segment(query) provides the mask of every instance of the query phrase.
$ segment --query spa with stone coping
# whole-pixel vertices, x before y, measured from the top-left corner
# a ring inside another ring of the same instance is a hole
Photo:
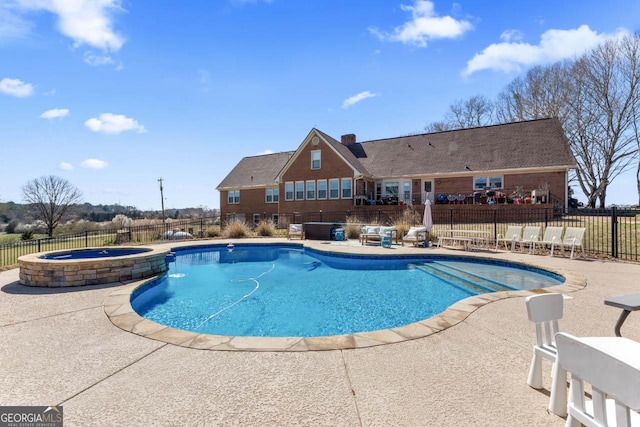
[[[168,270],[166,259],[169,249],[164,248],[141,247],[93,248],[30,254],[18,257],[18,264],[20,269],[19,278],[22,285],[38,287],[70,287],[111,283],[143,279],[158,275]]]

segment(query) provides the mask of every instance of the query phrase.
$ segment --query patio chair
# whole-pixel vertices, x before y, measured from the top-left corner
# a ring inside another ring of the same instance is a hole
[[[522,237],[522,226],[508,226],[507,230],[504,235],[502,234],[498,234],[496,240],[496,250],[498,250],[499,244],[501,241],[504,245],[506,250],[508,250],[507,242],[511,242],[511,252],[515,249],[516,242],[520,241]]]
[[[422,243],[426,242],[427,231],[426,227],[422,226],[423,227],[411,227],[405,236],[401,240],[403,247],[405,242],[409,242],[413,244],[413,245],[417,247]]]
[[[539,226],[525,226],[522,233],[522,237],[517,242],[522,250],[524,245],[529,244],[529,252],[531,253],[533,246],[534,242],[538,241],[540,233],[541,227]]]
[[[291,239],[296,237],[300,239],[304,239],[304,229],[302,224],[289,224],[288,232],[287,235],[287,239]]]
[[[559,245],[563,253],[565,248],[571,248],[571,252],[570,259],[574,259],[574,251],[577,246],[582,250],[582,255],[584,259],[585,255],[583,243],[583,238],[586,228],[576,227],[567,227],[564,237]]]
[[[640,369],[622,360],[612,353],[627,353],[635,342],[620,341],[616,344],[609,344],[606,350],[594,347],[592,342],[594,338],[581,339],[565,333],[557,333],[556,338],[558,349],[558,364],[571,375],[570,391],[571,397],[568,404],[566,426],[576,427],[581,424],[589,427],[612,426],[640,426],[640,416],[636,411],[640,410]],[[591,385],[591,401],[585,398],[585,383]]]
[[[543,248],[549,246],[550,248],[550,255],[553,256],[555,246],[561,246],[562,240],[563,227],[555,227],[551,226],[546,228],[542,239],[534,242],[532,242],[532,246],[530,249],[531,253],[535,254],[536,246]]]
[[[553,293],[528,296],[525,301],[529,320],[535,323],[536,339],[536,343],[533,348],[533,355],[527,383],[533,388],[538,389],[542,388],[542,358],[546,359],[555,364],[557,356],[557,350],[555,342],[555,334],[559,331],[558,320],[563,317],[563,294]],[[552,395],[554,395],[554,389],[557,385],[555,380],[552,384]]]

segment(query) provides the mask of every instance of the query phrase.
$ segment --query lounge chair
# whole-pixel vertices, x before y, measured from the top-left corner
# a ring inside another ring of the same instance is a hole
[[[588,427],[613,426],[640,426],[640,416],[637,412],[640,408],[640,367],[637,361],[638,343],[625,338],[595,337],[578,338],[566,333],[557,333],[556,338],[558,353],[558,365],[571,375],[570,396],[567,412],[566,426],[584,425]],[[585,394],[585,383],[590,384],[591,400],[587,400]]]
[[[534,242],[538,241],[540,233],[541,227],[539,226],[525,226],[522,235],[521,239],[517,241],[521,250],[525,244],[529,244],[529,252],[531,253],[533,246]]]
[[[563,227],[555,227],[551,226],[546,228],[543,238],[540,240],[533,242],[530,248],[530,253],[535,253],[536,246],[543,248],[544,247],[549,246],[551,256],[553,256],[555,246],[561,246],[562,240]]]
[[[302,224],[289,224],[288,232],[287,235],[287,239],[291,239],[296,237],[300,239],[304,239],[304,229]]]
[[[522,236],[522,226],[508,226],[507,230],[504,235],[498,233],[496,240],[496,250],[498,250],[499,244],[500,242],[504,242],[505,250],[508,250],[507,242],[511,242],[511,251],[513,251],[517,242],[521,240]]]
[[[563,253],[565,248],[571,248],[571,252],[570,259],[573,259],[574,255],[574,251],[577,246],[582,250],[582,255],[584,259],[585,256],[583,242],[583,237],[586,230],[585,228],[575,227],[567,227],[565,233],[564,237],[559,245]]]
[[[428,233],[426,227],[411,227],[405,236],[401,239],[403,247],[405,242],[409,242],[413,244],[413,245],[417,247],[422,243],[426,242],[426,237]]]

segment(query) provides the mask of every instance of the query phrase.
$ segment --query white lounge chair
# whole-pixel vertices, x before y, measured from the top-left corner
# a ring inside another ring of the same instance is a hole
[[[416,247],[422,243],[426,242],[427,231],[426,227],[422,226],[423,227],[411,227],[407,233],[402,239],[402,244],[404,247],[404,242],[408,242],[412,243]]]
[[[508,226],[507,230],[504,235],[498,233],[496,240],[496,250],[498,250],[499,244],[500,242],[504,242],[505,250],[508,250],[507,242],[511,242],[511,251],[513,251],[517,242],[521,240],[522,236],[522,226]]]
[[[287,239],[297,238],[302,239],[304,239],[304,231],[303,224],[289,224],[288,232],[287,235]]]
[[[585,257],[583,241],[584,234],[586,230],[585,228],[573,227],[567,227],[564,237],[560,245],[559,245],[563,253],[565,248],[571,248],[571,252],[570,259],[573,259],[574,255],[574,251],[577,246],[582,250],[582,254],[583,258]]]
[[[552,257],[556,246],[561,246],[562,240],[563,227],[548,226],[550,227],[546,227],[545,232],[542,239],[534,242],[532,242],[532,246],[530,248],[530,253],[535,253],[536,246],[542,248],[548,246],[550,247],[550,253]]]
[[[541,228],[540,226],[525,226],[522,235],[521,239],[517,242],[522,250],[523,245],[529,244],[529,252],[531,252],[533,247],[534,242],[538,242]]]
[[[594,337],[578,338],[566,333],[557,333],[556,338],[558,350],[558,363],[563,370],[571,374],[570,398],[568,404],[566,426],[576,427],[582,424],[588,427],[615,426],[640,426],[640,416],[636,411],[640,410],[640,365],[637,361],[639,343],[626,338]],[[591,385],[591,400],[587,400],[585,394],[585,382]]]

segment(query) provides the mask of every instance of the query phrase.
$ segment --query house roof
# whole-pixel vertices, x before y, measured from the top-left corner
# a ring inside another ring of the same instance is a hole
[[[246,157],[243,158],[229,173],[218,186],[218,188],[234,188],[264,186],[276,186],[276,177],[278,173],[284,165],[294,153],[294,151],[277,153]]]
[[[576,162],[559,120],[552,118],[497,125],[361,142],[355,155],[371,177],[376,178],[409,176],[419,174],[444,174],[467,173],[471,171],[489,171],[523,169],[560,168],[576,168]]]
[[[570,169],[576,167],[576,161],[570,149],[568,141],[558,119],[551,118],[512,123],[367,141],[346,146],[323,132],[313,128],[306,140],[315,131],[349,164],[358,172],[373,179],[422,175],[448,175],[495,171],[505,171],[521,169]],[[218,189],[276,185],[276,178],[296,151],[248,157],[242,159],[219,185]]]

